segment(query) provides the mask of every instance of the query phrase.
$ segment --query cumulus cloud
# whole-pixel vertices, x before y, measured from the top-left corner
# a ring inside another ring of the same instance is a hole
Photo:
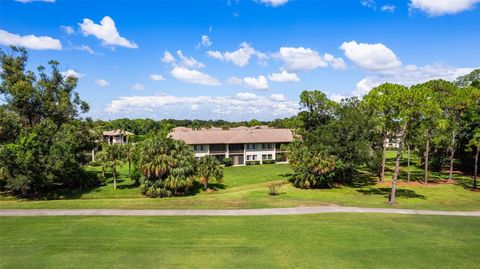
[[[177,54],[180,60],[179,65],[179,66],[183,67],[192,68],[202,68],[206,66],[204,64],[199,62],[192,57],[185,57],[181,50],[177,50]]]
[[[388,12],[394,12],[396,8],[396,6],[395,5],[387,4],[388,5],[384,5],[381,7],[381,11]]]
[[[101,87],[105,87],[109,86],[109,82],[103,79],[97,79],[95,82],[95,84]]]
[[[151,80],[158,81],[160,81],[166,79],[162,76],[164,75],[158,74],[150,74],[149,77]]]
[[[369,8],[375,9],[375,0],[360,0],[361,5],[362,5]]]
[[[300,80],[296,73],[290,73],[284,70],[285,71],[283,71],[279,73],[273,73],[269,75],[268,76],[269,80],[276,82],[296,82]]]
[[[96,24],[91,20],[87,18],[84,18],[82,23],[77,24],[79,25],[84,36],[92,35],[101,40],[102,40],[102,45],[107,46],[120,46],[128,48],[138,48],[138,45],[134,42],[127,39],[123,37],[121,37],[112,18],[106,15],[100,22],[100,24]]]
[[[59,27],[66,33],[70,35],[75,33],[74,28],[72,26],[68,26],[62,25]]]
[[[220,82],[215,78],[207,74],[201,72],[195,69],[190,69],[182,67],[176,66],[175,66],[170,72],[172,76],[178,80],[189,83],[211,86],[221,85],[220,84]]]
[[[166,63],[174,63],[176,61],[174,57],[170,52],[166,51],[165,50],[164,55],[162,58],[162,61]]]
[[[228,120],[242,120],[254,118],[265,120],[281,117],[288,117],[298,113],[298,101],[284,99],[279,96],[274,97],[270,96],[261,96],[248,92],[246,93],[238,93],[233,96],[192,96],[188,97],[168,95],[140,96],[134,96],[120,97],[110,102],[105,109],[106,112],[119,117],[130,115],[143,117],[148,116],[159,118],[193,118],[197,117],[208,118],[220,118]]]
[[[399,67],[402,63],[393,52],[393,51],[384,45],[380,43],[372,44],[362,43],[358,43],[355,41],[348,42],[344,42],[340,47],[344,52],[346,57],[350,60],[356,65],[361,68],[372,71],[385,71]]]
[[[9,46],[19,46],[34,50],[61,50],[62,48],[61,42],[57,39],[46,36],[25,35],[23,36],[15,34],[10,33],[4,30],[0,30],[0,45]]]
[[[480,0],[411,0],[409,6],[411,11],[417,9],[427,13],[428,15],[433,16],[439,16],[449,14],[454,14],[462,12],[474,8],[475,5],[480,2]]]
[[[142,84],[137,83],[133,85],[132,85],[131,89],[138,91],[140,91],[144,90],[144,85]]]
[[[237,77],[231,77],[227,79],[227,82],[231,84],[241,85],[248,88],[252,89],[261,90],[267,90],[269,87],[268,82],[266,77],[262,75],[261,75],[257,77],[246,77],[242,79]]]
[[[260,52],[256,50],[247,43],[243,41],[239,46],[240,48],[236,50],[231,52],[227,51],[223,53],[219,51],[207,51],[207,55],[213,58],[223,61],[227,62],[231,62],[238,66],[242,67],[248,64],[249,60],[252,56],[256,56],[261,64],[266,64],[268,57],[265,53]]]
[[[204,47],[210,47],[213,43],[207,35],[202,35],[201,40],[197,45],[196,48],[198,49],[203,46]]]
[[[258,2],[267,5],[265,6],[278,7],[284,5],[289,2],[287,1],[289,0],[258,0]]]
[[[274,101],[281,102],[286,100],[285,96],[282,94],[271,94],[270,98]]]
[[[333,55],[326,53],[322,56],[319,52],[309,48],[299,47],[281,47],[277,53],[273,54],[273,57],[280,60],[284,62],[284,69],[291,71],[304,71],[313,70],[317,68],[324,68],[329,66],[329,65],[336,69],[344,69],[346,66],[344,60],[341,58],[335,58]]]
[[[72,69],[69,69],[63,72],[61,72],[61,75],[65,77],[74,77],[79,79],[85,76],[84,75],[83,73],[80,73]]]

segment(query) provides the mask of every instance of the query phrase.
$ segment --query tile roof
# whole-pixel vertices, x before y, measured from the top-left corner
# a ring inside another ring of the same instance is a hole
[[[173,139],[182,140],[188,144],[225,144],[248,143],[285,143],[293,141],[293,135],[291,129],[278,129],[261,126],[262,127],[254,127],[250,128],[246,127],[241,127],[231,128],[227,130],[209,129],[193,130],[189,128],[181,127],[176,128],[169,134]]]
[[[122,134],[125,135],[133,135],[133,133],[123,130],[117,129],[115,130],[108,131],[104,131],[101,133],[105,136],[118,136]]]

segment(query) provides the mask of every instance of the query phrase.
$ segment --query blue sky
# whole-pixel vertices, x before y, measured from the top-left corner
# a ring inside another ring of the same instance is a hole
[[[53,59],[58,60],[65,74],[79,77],[78,92],[91,106],[91,110],[86,116],[103,119],[131,117],[245,120],[253,118],[264,120],[290,116],[298,111],[298,95],[304,90],[322,89],[333,100],[356,95],[362,96],[375,86],[386,81],[409,85],[431,79],[441,78],[449,80],[469,72],[480,65],[480,0],[400,0],[303,1],[299,0],[181,1],[158,1],[0,0],[0,48],[8,51],[8,45],[22,45],[28,48],[30,55],[30,70]]]

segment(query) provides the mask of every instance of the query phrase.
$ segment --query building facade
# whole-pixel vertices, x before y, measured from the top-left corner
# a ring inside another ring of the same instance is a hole
[[[128,137],[134,134],[132,133],[124,130],[116,129],[117,130],[105,131],[102,134],[103,141],[104,141],[110,145],[117,144],[127,144],[128,142]]]
[[[281,163],[282,162],[288,162],[285,146],[293,141],[293,135],[291,130],[287,129],[279,129],[269,128],[265,126],[250,127],[240,127],[223,130],[219,128],[204,129],[198,130],[182,127],[175,128],[170,134],[173,139],[180,140],[192,146],[196,158],[208,155],[214,156],[222,162],[224,158],[228,158],[232,159],[234,165],[244,165],[250,162],[255,162],[264,163],[264,161]]]

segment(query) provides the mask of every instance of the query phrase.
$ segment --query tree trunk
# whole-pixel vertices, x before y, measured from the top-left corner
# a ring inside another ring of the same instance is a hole
[[[114,168],[112,172],[113,172],[114,187],[115,190],[117,188],[116,179],[116,172]]]
[[[385,132],[384,134],[383,141],[382,158],[381,168],[380,177],[380,182],[383,183],[384,183],[385,173],[386,154],[386,138],[387,136]]]
[[[449,175],[448,181],[452,181],[453,177],[453,166],[454,162],[455,146],[455,138],[456,134],[455,129],[452,133],[451,148],[450,162]]]
[[[478,165],[479,152],[479,148],[477,145],[477,149],[475,159],[474,172],[473,189],[477,189],[477,181]]]
[[[427,184],[428,184],[429,170],[429,139],[427,139],[426,144],[424,166],[424,183]]]
[[[410,183],[410,145],[411,144],[407,143],[407,182]]]
[[[132,161],[128,160],[128,172],[130,178],[131,176],[131,162]]]
[[[402,153],[403,145],[404,134],[407,126],[406,127],[406,123],[401,130],[400,132],[400,136],[398,146],[397,156],[395,164],[394,174],[392,178],[392,184],[391,193],[389,198],[389,202],[390,204],[394,204],[395,203],[396,193],[396,182],[398,178],[399,173],[400,163]]]

